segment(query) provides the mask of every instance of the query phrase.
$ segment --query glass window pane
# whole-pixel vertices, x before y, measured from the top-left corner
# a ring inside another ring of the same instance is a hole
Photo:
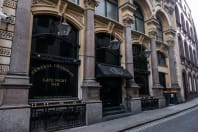
[[[78,4],[78,0],[68,0],[74,3]]]
[[[112,4],[108,2],[107,3],[107,17],[108,17],[114,20],[118,20],[118,13],[117,6]]]
[[[100,0],[99,7],[98,5],[95,9],[95,13],[99,15],[105,16],[105,1],[104,0]]]

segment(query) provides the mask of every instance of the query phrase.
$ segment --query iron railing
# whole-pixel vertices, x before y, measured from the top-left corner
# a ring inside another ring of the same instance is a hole
[[[150,98],[142,98],[141,101],[142,108],[143,112],[145,110],[150,110],[159,108],[158,102],[158,98],[148,97]]]
[[[30,131],[33,132],[44,132],[55,131],[59,130],[64,129],[86,125],[85,116],[86,118],[85,112],[86,114],[86,105],[82,103],[80,104],[64,104],[52,106],[45,104],[42,106],[37,106],[33,104],[31,110],[30,127]]]

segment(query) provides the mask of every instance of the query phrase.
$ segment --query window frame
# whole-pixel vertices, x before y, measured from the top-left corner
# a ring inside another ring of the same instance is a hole
[[[103,16],[115,21],[118,21],[119,19],[119,13],[118,4],[118,0],[104,0],[104,7],[103,8],[104,14],[97,13],[97,8],[96,6],[95,13],[95,14]],[[108,16],[108,14],[107,9],[108,11],[107,6],[109,4],[115,6],[116,10],[116,14],[115,19],[113,18]],[[100,3],[99,6],[97,7],[100,7]]]

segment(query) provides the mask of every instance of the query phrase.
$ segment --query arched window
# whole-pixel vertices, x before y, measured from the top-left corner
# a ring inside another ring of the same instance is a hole
[[[184,44],[185,50],[185,56],[188,61],[189,59],[189,51],[187,42],[185,40]]]
[[[190,58],[189,59],[192,64],[194,59],[194,58],[192,50],[192,48],[189,44],[189,46]]]
[[[189,88],[190,92],[193,92],[192,82],[192,78],[190,74],[189,77]]]
[[[181,58],[182,57],[184,57],[184,48],[182,39],[180,35],[178,37],[178,41],[180,53]]]
[[[79,63],[78,56],[78,30],[71,25],[71,30],[68,36],[57,36],[57,27],[60,22],[60,18],[55,16],[47,15],[36,15],[33,19],[32,43],[30,63],[30,72],[29,70],[30,77],[30,81],[32,85],[30,89],[29,96],[30,99],[39,99],[70,98],[77,97],[78,67]]]
[[[145,32],[144,25],[144,17],[141,10],[140,6],[138,4],[134,3],[136,6],[137,7],[135,13],[134,12],[135,21],[133,25],[132,23],[132,29],[143,33]]]
[[[158,63],[159,66],[166,66],[166,57],[162,52],[158,51],[157,50]]]
[[[98,5],[95,9],[96,14],[104,16],[117,21],[118,19],[118,0],[100,0],[99,7]]]
[[[185,24],[186,26],[183,14],[181,14],[182,27],[185,32]]]
[[[193,82],[194,86],[194,91],[197,92],[196,79],[194,76],[194,84]]]
[[[175,7],[176,20],[178,26],[180,27],[181,26],[181,22],[179,12],[177,5]]]
[[[157,26],[157,38],[155,38],[159,41],[163,42],[163,29],[161,19],[157,17],[157,20],[159,24]]]

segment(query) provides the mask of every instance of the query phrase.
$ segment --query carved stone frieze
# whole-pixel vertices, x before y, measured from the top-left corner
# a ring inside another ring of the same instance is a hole
[[[3,74],[9,71],[9,65],[4,65],[0,64],[0,74]]]
[[[8,7],[14,9],[16,9],[17,4],[17,0],[4,0],[3,6]]]
[[[0,47],[0,56],[5,56],[10,57],[11,55],[11,49],[9,48]]]
[[[14,33],[9,31],[4,30],[0,30],[0,39],[2,39],[13,40],[13,37]]]
[[[32,4],[34,5],[32,6],[37,5],[45,5],[52,6],[56,6],[59,0],[33,0]]]

